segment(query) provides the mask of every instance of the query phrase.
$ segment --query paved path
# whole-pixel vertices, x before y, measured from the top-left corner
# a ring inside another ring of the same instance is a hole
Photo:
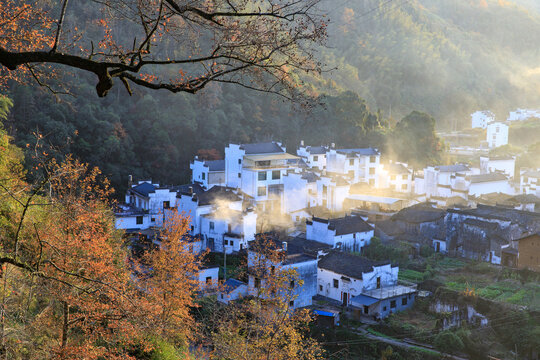
[[[419,342],[414,341],[414,344],[403,341],[398,340],[385,337],[378,336],[368,332],[364,327],[356,328],[357,333],[371,339],[387,343],[395,346],[407,348],[421,348],[437,353],[442,356],[444,356],[448,359],[461,360],[468,360],[468,358],[464,358],[459,356],[441,352],[436,350],[431,347],[427,345],[418,343]]]

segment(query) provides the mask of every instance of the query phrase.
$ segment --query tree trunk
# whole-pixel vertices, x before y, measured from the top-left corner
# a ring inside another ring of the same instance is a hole
[[[67,302],[66,301],[62,301],[63,307],[63,325],[62,332],[61,353],[61,359],[65,359],[65,349],[67,344],[67,340],[69,321],[69,306]]]

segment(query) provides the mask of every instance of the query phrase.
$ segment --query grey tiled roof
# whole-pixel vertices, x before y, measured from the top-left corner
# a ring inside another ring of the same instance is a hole
[[[324,219],[313,217],[313,221],[320,222],[328,224],[328,228],[336,231],[336,236],[355,233],[360,232],[366,232],[374,229],[359,216],[346,216],[341,218],[329,219]],[[306,223],[310,224],[313,222],[309,221]]]
[[[380,266],[390,264],[390,261],[381,261],[377,262],[363,257],[347,253],[334,251],[325,256],[321,257],[318,263],[318,268],[327,270],[356,279],[362,279],[363,273],[372,272],[374,266]]]
[[[438,220],[445,216],[445,211],[441,209],[435,208],[429,205],[425,204],[417,204],[410,207],[405,208],[401,210],[390,218],[394,221],[404,221],[410,223],[417,223],[430,222]]]
[[[308,183],[316,182],[316,181],[320,179],[320,177],[314,173],[310,172],[304,172],[301,177],[303,179],[308,181]]]
[[[284,152],[283,150],[277,143],[273,142],[264,142],[266,143],[262,143],[242,144],[239,148],[244,149],[246,154],[253,154],[276,153],[280,153]]]
[[[475,175],[471,175],[470,178],[471,183],[480,183],[496,181],[500,181],[507,180],[507,178],[504,174],[496,172],[496,173],[481,174]]]
[[[328,150],[326,147],[322,146],[309,146],[306,148],[307,152],[308,152],[313,155],[326,154],[327,150]]]
[[[209,167],[209,171],[225,171],[225,160],[208,160],[210,161],[205,161],[205,164]]]
[[[369,147],[371,148],[361,148],[345,149],[341,149],[335,150],[339,153],[342,153],[350,155],[360,155],[367,156],[376,155],[380,155],[380,152],[376,149]]]
[[[436,166],[435,169],[441,172],[459,172],[470,171],[470,169],[467,165],[461,164],[457,164],[453,165],[448,165]]]
[[[233,202],[237,201],[241,201],[241,198],[231,190],[225,187],[219,186],[215,186],[207,191],[201,192],[196,195],[199,205],[209,205],[214,203],[217,201],[229,201]]]
[[[135,186],[128,190],[130,190],[147,198],[150,193],[154,193],[156,188],[155,186],[149,183],[145,182],[142,183]]]

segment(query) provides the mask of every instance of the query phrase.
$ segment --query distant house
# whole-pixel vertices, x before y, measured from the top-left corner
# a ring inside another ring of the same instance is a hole
[[[379,187],[379,174],[378,172],[380,160],[380,152],[374,148],[357,148],[353,149],[331,149],[327,152],[326,167],[327,173],[332,173],[344,176],[353,183],[364,182],[376,188]]]
[[[340,175],[330,175],[326,174],[319,177],[316,182],[317,186],[316,195],[317,201],[317,205],[324,207],[333,212],[339,212],[344,210],[344,203],[349,193],[351,184]]]
[[[468,196],[478,196],[482,195],[496,192],[508,194],[514,194],[515,192],[514,188],[511,185],[507,176],[500,172],[493,172],[491,173],[471,175],[465,179],[471,182],[469,184],[469,189]]]
[[[393,191],[407,193],[411,192],[413,188],[412,170],[407,167],[407,164],[401,163],[389,163],[384,165],[384,170],[381,172],[379,188],[389,189]]]
[[[498,122],[494,122],[487,125],[487,140],[489,148],[494,148],[509,144],[508,143],[509,126],[503,123]]]
[[[320,258],[318,265],[318,274],[317,278],[318,294],[340,302],[345,306],[352,306],[358,308],[360,314],[383,318],[389,314],[412,306],[416,289],[398,284],[398,276],[399,268],[392,265],[388,262],[377,262],[361,257],[345,253],[333,252]]]
[[[522,121],[527,120],[531,118],[540,118],[540,110],[528,109],[518,109],[510,112],[507,121]]]
[[[191,181],[198,183],[206,190],[211,188],[216,185],[225,186],[225,160],[199,160],[197,155],[194,160],[190,163],[190,167],[192,174]]]
[[[438,198],[446,198],[454,196],[459,196],[465,198],[468,196],[468,185],[465,179],[466,175],[472,175],[474,171],[464,164],[454,164],[456,165],[433,166],[429,166],[423,170],[423,178],[419,177],[415,179],[415,192],[418,194],[424,194],[429,199],[433,197]]]
[[[508,266],[520,268],[527,268],[536,271],[540,271],[540,233],[536,233],[531,235],[526,236],[513,240],[509,246],[503,246],[502,251],[502,264]]]
[[[495,117],[493,113],[489,111],[475,111],[477,112],[471,114],[471,124],[472,128],[480,128],[484,129],[487,127],[488,123],[495,121]]]
[[[532,194],[540,197],[540,169],[535,170],[529,169],[525,169],[527,170],[520,171],[520,193],[525,194]]]
[[[311,168],[319,170],[326,170],[326,153],[328,152],[329,148],[325,146],[304,146],[304,142],[302,140],[297,152],[298,156],[302,157],[308,166]]]
[[[283,177],[282,207],[284,213],[290,215],[292,220],[298,222],[307,216],[307,209],[317,206],[317,182],[321,178],[313,172],[307,171],[303,171],[301,172],[287,172]]]
[[[218,285],[218,281],[219,267],[204,267],[199,270],[198,277],[199,285],[199,289],[205,292],[212,292],[216,291]]]
[[[207,214],[201,215],[200,224],[200,233],[206,240],[209,248],[214,251],[230,253],[240,251],[246,249],[249,241],[254,240],[256,231],[256,225],[257,215],[253,210],[249,209],[245,211],[236,210],[226,207],[218,207],[217,209]]]
[[[361,252],[363,248],[369,244],[371,239],[374,235],[374,229],[359,216],[346,216],[341,218],[329,219],[323,219],[314,217],[310,220],[306,221],[306,239],[330,245],[333,248],[341,249],[345,251],[350,251]]]
[[[498,171],[504,173],[513,179],[515,175],[515,156],[480,156],[480,170],[482,174],[492,173]]]

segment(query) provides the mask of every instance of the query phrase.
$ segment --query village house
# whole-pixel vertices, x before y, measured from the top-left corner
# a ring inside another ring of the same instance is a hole
[[[320,258],[318,265],[317,282],[318,287],[317,294],[339,302],[346,306],[358,307],[360,314],[379,318],[383,318],[393,312],[403,310],[412,306],[416,292],[416,288],[398,285],[398,276],[399,268],[386,261],[377,262],[355,255],[338,252],[332,252]]]
[[[490,172],[492,173],[477,174],[466,177],[466,181],[468,181],[468,196],[480,196],[486,194],[497,192],[513,195],[515,192],[514,188],[511,184],[508,178],[504,173],[500,172]]]
[[[508,115],[507,121],[524,121],[532,118],[536,118],[539,119],[540,117],[540,110],[530,109],[517,109],[514,111],[509,112],[509,117]]]
[[[497,206],[491,206],[478,204],[475,209],[448,209],[446,217],[446,244],[448,252],[453,255],[457,255],[489,262],[497,264],[501,264],[501,247],[510,244],[513,240],[521,238],[525,234],[540,232],[540,213],[518,210],[512,208]]]
[[[485,174],[489,173],[500,172],[504,173],[512,179],[514,178],[515,174],[515,164],[516,156],[487,156],[480,156],[480,170],[481,174]]]
[[[317,181],[321,179],[316,173],[308,171],[296,172],[292,171],[288,171],[283,177],[282,209],[284,213],[290,215],[292,221],[299,222],[304,220],[309,216],[308,209],[318,205],[317,198]]]
[[[465,164],[457,164],[453,165],[433,166],[426,167],[423,172],[423,177],[415,177],[415,193],[420,195],[424,194],[428,200],[433,197],[438,198],[446,198],[454,196],[467,197],[468,191],[467,184],[465,178],[468,175],[472,175],[473,171]]]
[[[536,233],[531,235],[525,236],[514,240],[508,245],[502,247],[502,258],[501,263],[506,266],[515,267],[520,269],[525,268],[536,271],[540,271],[540,233]]]
[[[290,309],[294,309],[312,305],[312,298],[317,294],[317,255],[307,253],[302,246],[289,246],[288,242],[279,239],[271,234],[264,234],[254,241],[271,241],[276,245],[277,251],[282,252],[281,261],[272,261],[267,258],[266,255],[258,251],[258,247],[251,244],[248,250],[248,294],[252,296],[259,296],[263,288],[268,285],[260,275],[263,270],[268,276],[268,272],[281,271],[285,272],[290,269],[294,269],[297,274],[297,280],[301,280],[301,284],[293,278],[290,282],[288,289],[282,289],[282,291],[291,291],[291,299],[288,305]]]
[[[224,304],[228,304],[229,302],[234,301],[246,296],[248,293],[248,286],[243,282],[237,279],[229,278],[223,283],[222,288],[219,292],[217,298],[218,302],[220,302]]]
[[[306,221],[306,239],[330,245],[333,248],[340,249],[344,251],[362,252],[362,249],[369,244],[371,239],[374,235],[374,229],[359,216],[345,216],[345,217],[330,219],[323,219],[314,217],[310,220]]]
[[[488,123],[495,121],[495,117],[493,113],[490,111],[475,111],[477,112],[471,114],[471,124],[472,128],[480,128],[484,129],[487,127]]]
[[[387,164],[384,164],[383,168],[380,172],[379,182],[379,187],[383,189],[388,189],[392,191],[398,192],[409,193],[413,190],[413,171],[408,168],[407,164],[391,162]]]
[[[297,155],[301,157],[310,168],[321,171],[326,169],[326,158],[329,148],[325,146],[305,146],[303,140],[302,140],[298,149],[297,150]]]
[[[216,185],[225,186],[225,160],[199,160],[196,155],[195,158],[190,164],[190,168],[192,173],[191,178],[191,182],[200,184],[206,191]]]
[[[322,174],[317,181],[317,189],[316,193],[317,201],[317,205],[324,207],[333,212],[340,212],[344,210],[344,202],[349,194],[351,184],[341,176],[337,175],[330,176],[332,175]]]
[[[421,203],[403,209],[387,220],[379,221],[375,223],[375,235],[385,242],[392,242],[405,240],[413,245],[418,251],[422,245],[432,246],[436,252],[446,252],[445,231],[445,216],[446,212],[442,209],[435,207],[433,203]]]
[[[353,183],[364,182],[376,188],[379,187],[379,175],[380,153],[377,149],[371,148],[341,149],[335,149],[331,148],[327,153],[326,160],[326,169],[328,174],[332,173],[347,177]]]
[[[531,169],[523,169],[520,173],[520,194],[532,194],[540,197],[540,169],[533,170]]]
[[[487,125],[487,138],[486,138],[489,148],[494,148],[509,144],[508,143],[509,126],[504,123],[498,122],[494,122]]]

